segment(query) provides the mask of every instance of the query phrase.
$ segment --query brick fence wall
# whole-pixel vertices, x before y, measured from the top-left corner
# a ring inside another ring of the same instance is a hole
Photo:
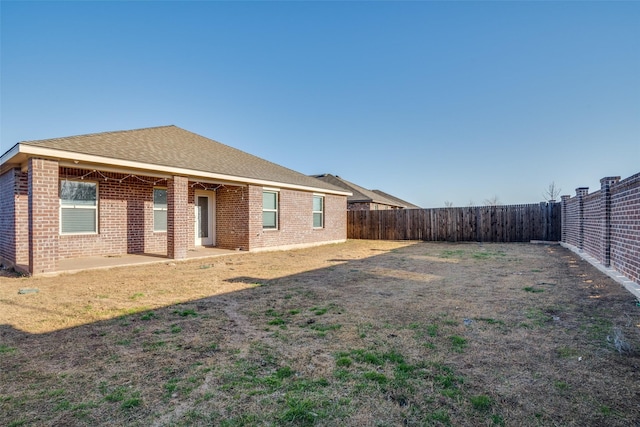
[[[610,254],[612,267],[637,283],[640,283],[640,173],[617,183],[617,185],[611,187],[610,222]]]
[[[562,241],[593,257],[605,267],[611,267],[636,283],[640,283],[640,172],[623,180],[618,177],[606,177],[601,179],[601,188],[589,195],[587,187],[576,188],[576,197],[562,196]]]
[[[576,197],[569,202],[570,196],[562,196],[561,211],[562,224],[561,228],[562,232],[562,241],[570,244],[576,247],[582,248],[582,226],[583,222],[581,217],[583,209],[582,193],[577,191],[582,189],[576,189],[577,194]]]
[[[603,212],[604,204],[601,196],[601,192],[594,192],[596,193],[586,195],[583,200],[583,216],[582,220],[583,228],[583,247],[586,252],[590,254],[599,254],[598,260],[605,265],[603,248],[601,244],[603,239]]]

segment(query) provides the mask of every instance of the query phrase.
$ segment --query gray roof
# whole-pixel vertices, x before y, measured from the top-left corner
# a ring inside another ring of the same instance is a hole
[[[344,189],[344,190],[352,192],[352,196],[347,197],[348,202],[355,203],[361,202],[368,203],[376,203],[405,208],[413,208],[418,206],[416,206],[389,195],[378,190],[370,190],[348,181],[338,176],[330,174],[320,174],[313,177],[322,181]]]
[[[43,140],[21,142],[20,144],[108,158],[203,172],[227,175],[239,179],[246,178],[313,188],[318,188],[336,191],[343,191],[342,187],[337,187],[328,183],[321,183],[316,179],[186,130],[171,125],[167,126],[130,130],[99,133]]]
[[[374,189],[373,192],[383,196],[384,197],[391,200],[397,202],[398,206],[402,206],[407,209],[420,209],[420,207],[411,203],[394,196],[380,190]]]

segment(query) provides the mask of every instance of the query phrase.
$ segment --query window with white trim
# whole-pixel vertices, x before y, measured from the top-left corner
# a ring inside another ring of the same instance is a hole
[[[167,190],[163,188],[154,188],[153,191],[154,200],[153,201],[153,206],[154,232],[162,232],[167,231]]]
[[[60,180],[60,234],[96,234],[98,231],[97,227],[98,221],[97,186],[95,182]]]
[[[319,195],[313,195],[313,228],[324,228],[324,197]]]
[[[263,229],[278,229],[278,192],[274,191],[263,191]]]

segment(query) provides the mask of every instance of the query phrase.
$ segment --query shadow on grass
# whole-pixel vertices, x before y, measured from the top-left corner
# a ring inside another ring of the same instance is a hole
[[[220,278],[230,284],[245,283],[248,289],[203,298],[43,334],[31,334],[0,324],[0,425],[372,425],[377,422],[395,425],[518,425],[579,423],[623,426],[640,418],[640,412],[632,403],[637,396],[637,354],[624,359],[610,357],[605,348],[586,368],[575,361],[590,344],[583,344],[579,327],[562,327],[550,321],[533,330],[520,327],[541,300],[534,298],[555,298],[556,287],[538,295],[522,292],[522,280],[550,280],[548,276],[518,275],[522,266],[503,256],[477,263],[471,254],[458,265],[437,258],[445,245],[418,244],[360,259],[331,258],[327,267],[266,279],[240,273]],[[558,257],[541,261],[554,278],[568,269]],[[575,313],[588,312],[593,323],[595,308],[608,304],[605,298],[579,305]],[[554,344],[573,343],[564,353],[572,357],[553,357],[544,347]],[[582,295],[571,275],[562,282],[578,299]],[[471,253],[478,245],[454,245]],[[468,326],[462,321],[467,315],[476,318]],[[195,271],[201,268],[197,262],[187,266]],[[526,406],[517,396],[527,394]],[[558,317],[569,317],[568,307]],[[511,269],[497,277],[493,272]],[[589,382],[579,379],[589,374]]]

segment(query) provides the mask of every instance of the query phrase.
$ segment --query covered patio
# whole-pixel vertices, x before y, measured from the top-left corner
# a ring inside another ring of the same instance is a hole
[[[116,255],[94,256],[60,260],[57,271],[45,274],[45,275],[50,276],[66,273],[74,273],[85,270],[104,269],[129,266],[151,264],[163,264],[176,262],[210,258],[225,256],[236,254],[249,253],[245,251],[230,250],[209,246],[201,246],[187,251],[186,259],[177,260],[168,258],[166,254],[158,253],[148,253]]]

